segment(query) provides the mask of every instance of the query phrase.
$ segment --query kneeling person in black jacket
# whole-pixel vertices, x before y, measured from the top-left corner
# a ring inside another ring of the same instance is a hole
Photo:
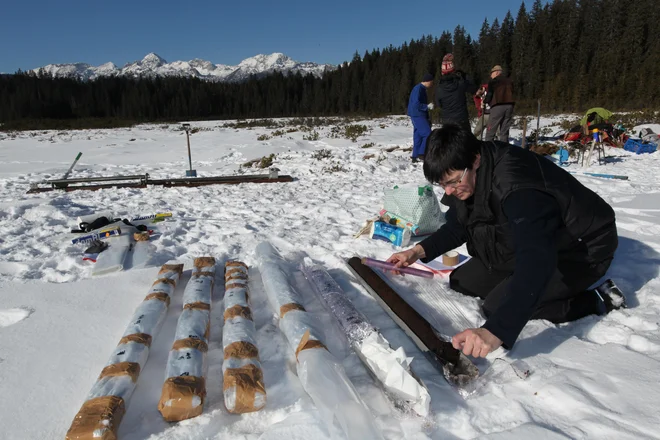
[[[614,211],[600,196],[584,186],[569,173],[537,154],[503,142],[481,142],[467,129],[452,124],[433,131],[428,140],[426,158],[423,166],[425,177],[446,190],[441,202],[448,206],[445,224],[432,235],[410,249],[393,255],[388,259],[399,267],[411,264],[419,259],[427,262],[465,243],[472,259],[452,272],[450,279],[451,288],[464,294],[484,299],[483,309],[487,319],[482,328],[465,330],[452,338],[453,345],[468,355],[483,357],[501,345],[511,348],[529,319],[545,319],[557,323],[575,320],[590,314],[603,314],[620,305],[624,297],[610,296],[599,290],[588,290],[590,286],[604,276],[612,261],[618,242]]]

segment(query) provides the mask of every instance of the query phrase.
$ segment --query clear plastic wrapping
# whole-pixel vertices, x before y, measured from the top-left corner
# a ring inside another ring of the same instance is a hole
[[[230,387],[224,390],[223,394],[226,407],[234,409],[237,408],[238,398],[237,390],[235,386],[234,387]],[[266,403],[267,398],[265,393],[259,392],[258,391],[254,393],[253,402],[253,407],[259,409],[264,407]],[[234,410],[231,411],[234,412]]]
[[[342,365],[326,350],[316,349],[301,351],[298,357],[297,372],[304,389],[310,396],[327,424],[331,426],[336,418],[348,440],[384,440],[375,424],[371,414],[348,378]]]
[[[151,335],[155,335],[160,328],[166,315],[168,304],[164,301],[157,299],[151,299],[142,302],[136,309],[130,322],[123,336],[127,336],[139,333]]]
[[[210,328],[210,311],[215,275],[215,259],[211,257],[195,258],[191,277],[186,286],[183,297],[184,309],[178,319],[174,345],[168,356],[165,378],[158,406],[159,411],[166,421],[178,421],[194,417],[202,413],[206,393],[205,384],[205,378],[207,370],[206,354]]]
[[[227,281],[227,285],[231,285],[232,284],[247,287],[248,282],[246,279],[238,278],[231,278]]]
[[[199,339],[208,342],[207,338],[210,322],[210,310],[188,309],[184,309],[179,318],[175,336],[175,340],[190,339]]]
[[[161,269],[158,274],[156,278],[159,279],[165,279],[169,280],[173,282],[172,287],[172,292],[180,279],[182,272],[182,264],[165,264]]]
[[[149,351],[149,347],[139,342],[128,342],[117,346],[114,352],[108,361],[106,366],[112,365],[123,362],[139,363],[141,371],[145,366]]]
[[[144,368],[148,357],[150,342],[156,335],[165,317],[169,302],[169,296],[174,290],[183,269],[183,264],[167,264],[162,267],[149,291],[148,297],[136,309],[128,325],[118,346],[114,350],[100,377],[92,387],[85,402],[75,417],[67,435],[73,438],[95,438],[99,436],[115,435],[121,415],[114,424],[109,424],[108,415],[117,415],[122,412],[136,386],[140,371]],[[89,400],[109,396],[117,397],[124,402],[109,400],[100,404],[102,408]],[[106,426],[109,428],[98,432],[93,426]]]
[[[121,398],[127,403],[136,386],[131,377],[127,375],[122,376],[110,376],[99,379],[93,386],[88,395],[86,400],[88,400],[99,397],[110,396],[115,396]]]
[[[334,280],[327,271],[320,266],[311,264],[311,261],[307,260],[301,267],[303,272],[313,289],[324,305],[335,317],[346,334],[349,343],[353,344],[358,343],[370,334],[375,332],[376,330],[368,321],[365,315],[357,310],[341,288]]]
[[[291,309],[282,314],[283,309],[290,305],[298,305],[302,307],[302,301],[301,296],[289,282],[288,277],[281,266],[285,261],[271,244],[267,242],[263,242],[258,245],[256,250],[262,279],[270,302],[280,317],[280,328],[292,347],[297,347],[306,331],[310,331],[310,339],[322,341],[322,339],[314,327],[313,320],[304,310]]]
[[[431,283],[427,281],[418,283],[420,289],[423,294],[423,299],[428,308],[437,311],[441,311],[442,314],[451,324],[453,331],[457,333],[469,328],[477,327],[476,323],[472,322],[464,313],[443,283]],[[442,322],[436,319],[437,328],[442,328]]]
[[[291,310],[284,315],[280,320],[279,326],[291,346],[298,347],[306,332],[309,332],[309,339],[313,340],[324,341],[320,333],[315,327],[313,319],[307,312],[298,310]]]
[[[232,274],[226,275],[226,280],[230,279],[237,275],[234,273],[240,273],[245,276],[249,275],[248,274],[248,269],[246,268],[248,267],[235,265],[236,266],[230,266],[232,267],[228,270],[233,270],[234,274]]]
[[[429,413],[431,398],[427,389],[412,375],[409,367],[413,357],[407,357],[402,347],[394,351],[387,341],[379,332],[373,332],[353,347],[358,355],[381,383],[384,389],[392,396],[402,404],[408,407],[421,416],[426,417]]]
[[[224,299],[225,309],[226,310],[234,306],[249,307],[248,299],[247,290],[246,288],[231,288],[233,289],[226,290]]]
[[[312,264],[311,260],[306,259],[301,268],[313,289],[327,309],[335,316],[345,333],[349,342],[360,358],[382,385],[384,389],[397,399],[421,416],[428,415],[430,404],[430,396],[426,388],[413,377],[409,368],[412,358],[407,357],[403,349],[393,350],[386,339],[370,324],[365,316],[356,309],[346,294],[323,267]]]
[[[213,287],[214,278],[210,276],[202,276],[198,277],[192,277],[186,287],[183,297],[183,304],[189,304],[198,303],[211,304],[212,287]]]
[[[280,265],[286,263],[272,245],[268,242],[261,242],[256,249],[256,255],[260,269],[262,280],[267,291],[269,300],[274,309],[279,312],[282,306],[288,304],[302,304],[301,295],[289,284],[288,277]]]
[[[321,339],[312,334],[313,329],[309,315],[301,310],[291,309],[279,321],[280,328],[287,338],[290,346],[296,353],[298,361],[297,365],[298,375],[305,390],[313,400],[331,430],[336,419],[349,440],[382,440],[382,435],[376,427],[369,411],[346,375],[343,367],[323,345],[318,343],[307,349],[301,348],[301,342]],[[265,289],[269,300],[277,313],[281,315],[282,306],[289,304],[302,304],[300,296],[289,283],[283,267],[285,262],[274,247],[268,241],[257,245],[256,255]]]
[[[253,365],[261,369],[261,364],[257,358],[239,358],[231,357],[225,360],[222,367],[223,373],[228,369],[235,369],[244,367],[248,365]]]
[[[194,348],[184,348],[186,349],[171,350],[168,357],[166,373],[166,377],[188,376],[197,377],[205,377],[207,370],[206,358],[205,354]]]
[[[396,291],[405,296],[404,300],[422,316],[442,335],[449,337],[468,328],[478,327],[477,323],[467,317],[457,299],[457,293],[451,291],[446,283],[440,282],[437,278],[431,279],[425,279],[417,277],[402,277],[377,270],[378,275],[382,278]],[[405,292],[414,292],[409,294]]]
[[[225,359],[223,363],[223,395],[226,408],[230,413],[243,413],[257,411],[264,407],[266,403],[266,393],[256,340],[256,332],[248,302],[248,269],[242,262],[233,261],[226,264],[225,269],[225,298],[224,302],[225,310],[224,315],[225,321],[223,333],[223,343]]]
[[[226,320],[223,330],[223,348],[235,342],[247,342],[257,347],[256,341],[254,336],[255,332],[254,323],[250,320],[240,317],[234,317],[234,318]]]

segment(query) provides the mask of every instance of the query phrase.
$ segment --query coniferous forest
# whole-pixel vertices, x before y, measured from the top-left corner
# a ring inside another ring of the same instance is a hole
[[[499,63],[514,80],[517,113],[535,112],[537,99],[541,99],[544,112],[584,111],[591,106],[602,106],[614,110],[656,108],[660,107],[660,8],[655,0],[556,0],[546,5],[537,0],[528,11],[522,3],[517,13],[508,12],[503,19],[485,19],[478,36],[468,35],[463,26],[432,36],[359,54],[322,77],[275,74],[238,83],[219,83],[179,77],[134,79],[123,77],[103,78],[87,82],[22,72],[0,76],[0,120],[8,127],[19,121],[27,121],[36,128],[43,120],[89,120],[160,121],[188,119],[233,119],[262,117],[405,114],[409,92],[427,70],[439,77],[442,56],[451,51],[454,55],[457,69],[464,70],[475,82],[487,82],[490,68]]]

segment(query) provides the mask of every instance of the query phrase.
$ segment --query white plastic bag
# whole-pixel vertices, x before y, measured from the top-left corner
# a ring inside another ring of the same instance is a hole
[[[439,203],[431,185],[400,185],[390,189],[385,189],[384,204],[384,209],[389,212],[417,226],[416,235],[423,235],[433,233],[445,222],[444,215],[441,210]]]

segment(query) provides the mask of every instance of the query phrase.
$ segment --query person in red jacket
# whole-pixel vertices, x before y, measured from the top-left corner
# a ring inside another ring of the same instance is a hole
[[[476,125],[473,134],[481,140],[483,140],[483,132],[487,129],[490,116],[490,106],[486,104],[484,98],[487,93],[488,89],[488,84],[482,84],[480,88],[477,91],[473,98],[477,111],[478,117]]]

